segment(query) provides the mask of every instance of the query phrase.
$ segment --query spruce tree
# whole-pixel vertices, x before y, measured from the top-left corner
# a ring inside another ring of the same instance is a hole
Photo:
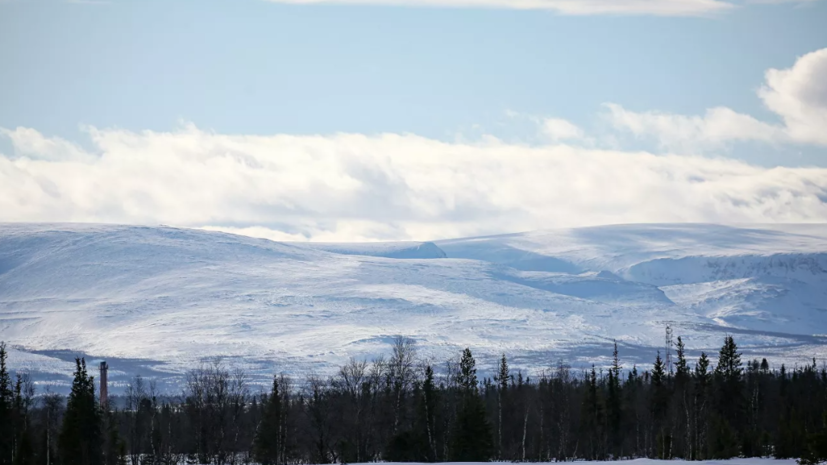
[[[667,377],[665,364],[658,351],[651,375],[651,384],[653,392],[652,396],[653,402],[652,406],[653,410],[653,415],[656,421],[665,414],[668,401],[667,384]]]
[[[665,363],[661,358],[658,351],[651,375],[652,397],[652,413],[656,435],[657,457],[663,459],[671,459],[671,436],[666,427],[666,416],[668,409],[670,395],[668,389],[668,382]]]
[[[603,433],[603,411],[595,366],[593,364],[591,370],[587,375],[585,390],[583,399],[582,412],[583,418],[581,424],[583,439],[585,446],[586,458],[592,460],[602,459],[603,451],[601,446]]]
[[[694,374],[695,386],[693,400],[693,448],[696,452],[692,458],[701,460],[707,457],[708,446],[707,442],[708,394],[711,381],[711,376],[709,370],[709,359],[703,351],[696,365]]]
[[[676,383],[678,384],[685,383],[688,378],[690,374],[688,365],[686,359],[685,350],[685,346],[680,336],[678,336],[677,341],[677,355],[678,359],[675,366],[676,370],[675,375]]]
[[[743,403],[743,384],[742,377],[743,371],[740,354],[732,336],[726,336],[720,352],[715,374],[717,385],[718,416],[716,417],[713,425],[715,429],[713,454],[715,458],[727,459],[738,455],[740,451],[738,434],[736,428],[741,422]]]
[[[719,357],[716,372],[725,381],[733,383],[740,383],[743,371],[740,354],[738,351],[737,346],[732,336],[726,336],[724,343],[719,353]]]
[[[493,450],[491,427],[488,421],[484,404],[479,394],[476,373],[475,361],[471,353],[470,349],[466,348],[463,352],[459,367],[458,382],[460,388],[461,402],[454,427],[451,444],[451,460],[461,462],[477,462],[490,460]]]
[[[498,441],[497,448],[497,456],[502,459],[503,447],[503,412],[505,408],[506,399],[510,378],[509,369],[506,356],[503,354],[500,362],[498,374],[494,378],[498,385],[497,388],[497,406],[498,410],[497,415],[497,437]]]
[[[673,401],[672,411],[675,417],[673,422],[674,430],[674,455],[686,457],[693,455],[691,433],[691,416],[690,409],[691,401],[689,392],[691,387],[691,373],[686,359],[685,346],[682,337],[678,336],[677,340],[676,349],[677,360],[675,364],[675,371]]]
[[[0,341],[0,465],[10,465],[13,463],[14,451],[13,410],[13,394],[11,380],[7,368],[7,357],[6,344]]]
[[[623,407],[622,402],[620,375],[621,368],[618,355],[617,343],[615,341],[613,351],[613,360],[611,369],[609,371],[608,389],[607,410],[607,418],[610,436],[611,453],[616,458],[621,455],[622,436],[621,429]]]
[[[636,365],[633,365],[632,369],[628,372],[627,379],[623,386],[623,391],[624,405],[628,408],[624,418],[623,431],[627,432],[628,455],[641,455],[644,453],[643,446],[645,433],[642,423],[644,417],[648,418],[648,405],[643,405],[642,399],[644,394],[643,383],[642,379],[638,372]]]
[[[457,382],[463,394],[477,393],[478,387],[478,380],[476,374],[477,370],[476,369],[475,361],[469,348],[465,348],[460,359],[459,370],[457,377]]]
[[[283,445],[283,405],[278,378],[274,377],[272,389],[264,406],[262,419],[256,431],[253,447],[253,457],[255,461],[263,465],[276,465],[280,464],[281,452]]]
[[[71,392],[68,398],[63,424],[58,440],[59,457],[61,465],[103,465],[103,456],[101,448],[101,416],[95,399],[94,378],[87,374],[86,364],[84,358],[76,358],[76,369]]]
[[[741,357],[736,344],[732,336],[727,336],[719,353],[719,357],[718,364],[716,368],[716,375],[719,383],[720,407],[726,421],[733,424],[738,422],[741,412],[743,401],[743,370],[741,361]]]
[[[29,426],[29,409],[33,392],[28,392],[28,388],[24,387],[27,383],[27,378],[18,373],[15,384],[13,396],[12,419],[13,425],[14,465],[35,465],[35,454]]]

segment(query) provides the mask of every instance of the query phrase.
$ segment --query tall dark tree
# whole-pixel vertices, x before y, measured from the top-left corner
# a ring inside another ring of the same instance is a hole
[[[608,375],[607,416],[611,453],[616,458],[622,455],[622,436],[621,427],[622,423],[623,401],[620,379],[621,373],[621,367],[619,359],[617,343],[614,341],[613,352],[613,361]]]
[[[512,377],[509,372],[509,368],[506,356],[503,354],[500,361],[498,372],[494,379],[497,383],[497,457],[501,459],[503,451],[503,416],[506,406],[509,383]]]
[[[671,433],[668,428],[667,417],[670,395],[668,382],[669,382],[665,364],[658,352],[651,376],[652,398],[652,407],[653,425],[655,429],[656,451],[656,456],[662,459],[670,459],[672,446],[671,441]]]
[[[628,372],[626,381],[623,386],[623,392],[624,404],[626,407],[626,413],[623,418],[623,429],[626,433],[625,437],[624,446],[630,455],[636,455],[643,456],[648,452],[646,446],[646,440],[648,427],[647,423],[650,417],[649,410],[649,406],[644,399],[645,393],[644,391],[643,380],[638,371],[636,365],[633,365],[632,369]]]
[[[35,455],[33,434],[30,423],[30,409],[33,402],[34,388],[30,378],[27,374],[18,374],[16,380],[14,389],[12,414],[14,450],[14,461],[15,465],[35,465],[36,460]]]
[[[470,350],[466,348],[463,352],[459,365],[458,384],[460,390],[461,402],[454,428],[451,446],[451,460],[459,462],[470,462],[489,461],[493,454],[493,445],[491,427],[488,421],[485,406],[479,394],[476,372],[476,363]]]
[[[85,360],[81,358],[76,358],[76,369],[71,392],[68,398],[63,424],[58,440],[59,457],[61,465],[103,465],[103,456],[101,448],[101,417],[95,397],[94,378],[88,375]]]
[[[709,371],[709,359],[703,351],[695,367],[694,376],[693,407],[692,412],[692,454],[691,459],[703,459],[708,456],[707,452],[708,448],[707,437],[708,403],[711,380],[711,374]]]
[[[676,349],[677,361],[675,365],[675,379],[678,384],[686,381],[690,375],[689,367],[686,358],[685,345],[680,335],[679,337],[678,335]]]
[[[284,462],[284,440],[285,436],[284,423],[285,408],[279,383],[278,377],[274,377],[272,389],[263,408],[263,415],[257,428],[253,445],[253,457],[255,461],[263,465],[278,465]]]
[[[686,350],[682,337],[678,336],[676,347],[677,360],[675,364],[674,388],[672,396],[671,410],[674,421],[673,446],[673,453],[678,456],[690,456],[692,450],[691,427],[692,405],[690,392],[691,388],[691,375],[686,358]]]
[[[742,377],[743,371],[740,353],[732,336],[726,336],[722,348],[720,349],[718,362],[715,372],[715,379],[717,386],[717,415],[713,417],[714,439],[712,452],[713,458],[727,459],[739,455],[740,449],[737,427],[741,424],[743,404],[743,388]]]
[[[14,448],[13,407],[14,399],[11,379],[7,369],[7,352],[5,342],[0,342],[0,465],[11,465],[14,460]]]
[[[730,419],[735,420],[740,413],[740,409],[743,401],[742,382],[743,371],[741,357],[736,344],[732,336],[726,336],[724,343],[719,353],[718,363],[715,372],[719,382],[720,393],[719,404],[720,407]]]
[[[582,411],[581,432],[587,458],[591,460],[598,460],[603,458],[604,452],[603,448],[604,424],[604,411],[595,367],[593,364],[591,370],[587,375],[583,400]]]

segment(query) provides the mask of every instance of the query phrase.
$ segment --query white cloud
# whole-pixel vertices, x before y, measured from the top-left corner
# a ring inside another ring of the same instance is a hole
[[[702,16],[718,13],[735,7],[732,3],[721,0],[269,0],[278,3],[305,4],[347,4],[370,5],[402,5],[431,7],[519,9],[528,10],[548,10],[571,15],[616,14],[625,15],[691,16]]]
[[[567,120],[556,118],[550,118],[543,120],[542,125],[543,132],[551,141],[574,140],[584,139],[584,131],[580,128]]]
[[[418,240],[566,226],[638,222],[744,222],[823,221],[827,216],[827,168],[759,168],[738,161],[588,149],[559,145],[533,147],[508,144],[491,139],[478,143],[447,143],[412,135],[245,136],[210,133],[190,125],[173,132],[139,132],[88,128],[95,153],[74,153],[80,148],[30,129],[7,130],[18,155],[0,157],[0,221],[68,221],[161,224],[214,228],[279,239],[352,240],[411,239]]]
[[[521,141],[525,143],[550,142],[554,143],[563,142],[593,145],[594,140],[586,135],[586,133],[582,128],[563,118],[541,116],[533,114],[508,110],[504,113],[508,118],[505,123],[500,125],[500,128],[507,127],[517,134],[522,134]],[[482,137],[492,138],[494,136],[481,134]]]
[[[792,68],[783,70],[771,69],[766,72],[766,85],[759,90],[759,95],[763,100],[767,107],[782,117],[788,134],[792,139],[800,142],[827,145],[827,48],[804,55],[797,60]]]
[[[34,159],[51,160],[55,161],[78,160],[85,160],[87,161],[93,157],[76,144],[58,137],[46,138],[35,129],[19,127],[13,130],[0,128],[0,134],[9,138],[12,142],[17,156],[22,156]]]
[[[654,111],[640,112],[629,111],[619,105],[610,103],[605,105],[609,112],[606,116],[616,128],[628,131],[639,138],[653,137],[663,149],[679,152],[694,152],[709,148],[718,148],[725,142],[757,140],[770,143],[783,141],[789,139],[783,129],[760,121],[748,115],[741,114],[723,106],[710,109],[702,116],[689,116],[672,114]]]
[[[654,138],[662,148],[680,151],[697,151],[710,148],[714,149],[730,141],[757,141],[773,143],[794,143],[827,145],[827,48],[801,56],[791,68],[781,70],[771,69],[766,72],[765,84],[757,93],[767,107],[782,118],[783,124],[768,123],[724,107],[709,108],[704,116],[689,116],[658,112],[633,112],[615,104],[607,104],[608,112],[606,117],[615,128],[627,131],[640,138]]]

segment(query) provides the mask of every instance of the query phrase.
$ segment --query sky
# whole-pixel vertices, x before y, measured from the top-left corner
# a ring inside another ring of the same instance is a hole
[[[827,0],[240,0],[234,1],[0,0],[0,222],[101,222],[207,228],[281,240],[349,241],[421,240],[603,224],[667,222],[757,223],[827,222]]]

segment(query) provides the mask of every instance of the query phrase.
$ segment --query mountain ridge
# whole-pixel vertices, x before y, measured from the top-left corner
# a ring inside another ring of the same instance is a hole
[[[650,363],[655,351],[662,348],[666,323],[686,339],[691,354],[715,351],[724,334],[737,331],[746,354],[792,362],[827,356],[823,335],[827,329],[827,225],[787,225],[762,228],[688,224],[611,226],[554,230],[428,242],[342,244],[284,243],[209,231],[149,226],[0,223],[0,338],[24,353],[27,367],[49,377],[67,350],[91,356],[143,361],[128,364],[133,371],[153,367],[175,378],[194,363],[221,356],[262,376],[274,371],[327,373],[350,357],[372,357],[388,351],[388,341],[398,334],[416,339],[421,355],[441,360],[470,345],[484,363],[505,352],[524,368],[539,371],[561,357],[576,365],[609,357],[611,341],[619,342],[626,363]]]

